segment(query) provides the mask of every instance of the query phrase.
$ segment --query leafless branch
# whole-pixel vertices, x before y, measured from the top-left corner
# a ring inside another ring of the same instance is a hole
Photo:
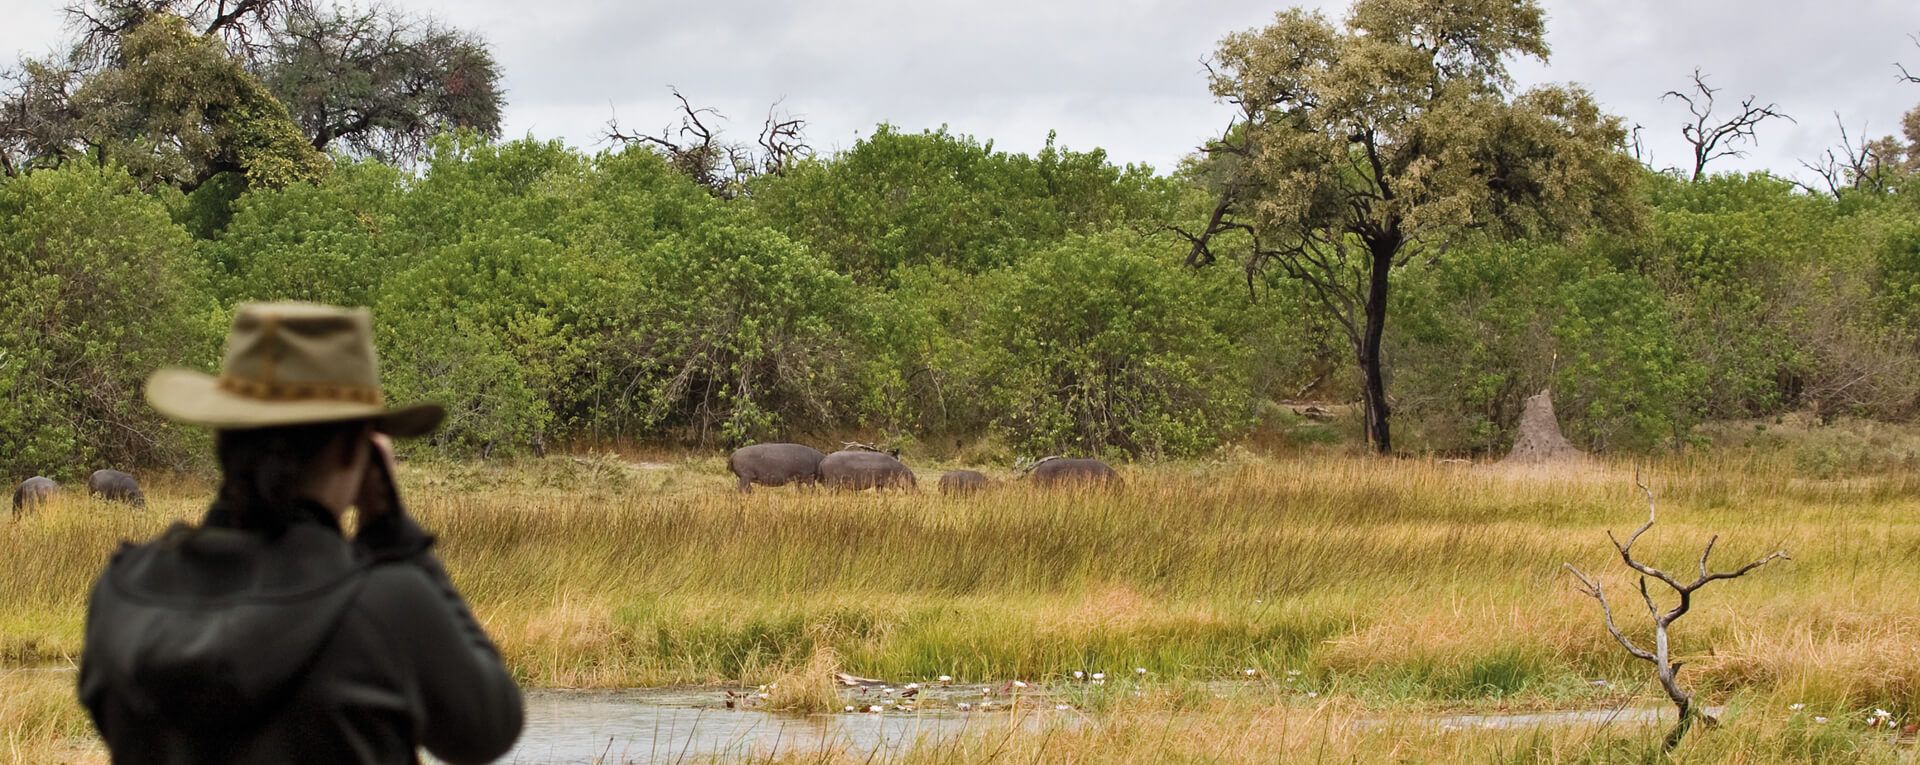
[[[1677,676],[1684,662],[1672,660],[1669,627],[1689,611],[1694,593],[1710,582],[1740,577],[1775,560],[1791,560],[1785,549],[1777,549],[1734,570],[1716,572],[1711,569],[1710,559],[1718,539],[1717,535],[1710,537],[1697,561],[1698,576],[1690,583],[1682,583],[1670,574],[1636,559],[1632,553],[1633,545],[1657,522],[1657,503],[1651,490],[1636,472],[1635,483],[1648,501],[1648,519],[1622,542],[1610,530],[1606,534],[1626,566],[1639,573],[1638,587],[1654,627],[1654,648],[1650,651],[1637,645],[1620,630],[1599,582],[1570,564],[1562,565],[1578,579],[1577,590],[1601,603],[1606,629],[1630,654],[1653,665],[1657,678],[1679,713],[1679,721],[1668,734],[1665,743],[1667,750],[1673,749],[1696,720],[1711,725],[1714,719],[1694,706],[1691,693],[1678,685]],[[1662,613],[1648,585],[1649,580],[1657,580],[1667,585],[1680,598],[1674,607]]]
[[[1867,140],[1863,137],[1856,143],[1839,114],[1835,112],[1835,119],[1841,135],[1840,146],[1825,150],[1817,164],[1802,160],[1801,165],[1819,177],[1825,186],[1824,190],[1799,181],[1794,183],[1812,193],[1826,193],[1838,198],[1849,191],[1865,191],[1871,193],[1882,193],[1889,190],[1901,150],[1893,141],[1885,139],[1877,141]]]
[[[1920,84],[1920,76],[1911,72],[1901,63],[1894,64],[1899,70],[1903,81],[1911,83]],[[1914,42],[1917,47],[1920,47],[1920,33],[1909,34],[1909,38]]]
[[[679,121],[654,135],[621,129],[616,116],[607,122],[606,140],[628,145],[644,145],[662,156],[676,169],[717,196],[734,197],[744,193],[748,182],[759,175],[780,175],[795,161],[812,155],[812,147],[804,141],[805,120],[779,111],[777,102],[770,108],[757,141],[758,156],[750,145],[724,141],[719,130],[708,123],[712,120],[726,120],[725,116],[712,107],[693,107],[688,99],[676,89],[669,88],[679,104]]]
[[[1757,143],[1756,126],[1769,119],[1785,119],[1791,122],[1794,118],[1779,110],[1777,104],[1756,105],[1758,97],[1750,95],[1740,103],[1739,114],[1723,119],[1715,119],[1716,95],[1722,90],[1708,85],[1704,74],[1697,67],[1692,74],[1692,88],[1686,92],[1676,90],[1665,93],[1661,100],[1674,99],[1686,104],[1693,120],[1681,128],[1682,135],[1693,148],[1694,164],[1691,177],[1696,180],[1702,177],[1708,164],[1716,159],[1747,156],[1745,151],[1736,147],[1742,143]]]

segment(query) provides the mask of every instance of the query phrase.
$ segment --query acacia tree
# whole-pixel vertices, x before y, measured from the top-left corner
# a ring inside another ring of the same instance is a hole
[[[1393,274],[1412,260],[1440,256],[1453,238],[1478,230],[1507,233],[1574,232],[1598,221],[1630,223],[1637,217],[1632,191],[1638,170],[1624,150],[1627,132],[1618,118],[1602,113],[1585,91],[1569,87],[1543,87],[1515,94],[1506,62],[1515,56],[1547,57],[1542,11],[1535,0],[1357,0],[1340,28],[1321,15],[1297,9],[1281,12],[1270,26],[1225,37],[1210,67],[1212,93],[1240,110],[1233,125],[1206,146],[1198,175],[1219,194],[1206,228],[1184,234],[1192,245],[1188,261],[1197,266],[1216,261],[1216,250],[1246,246],[1248,276],[1274,271],[1303,283],[1349,338],[1362,377],[1368,441],[1378,452],[1390,452],[1389,403],[1382,350]]]

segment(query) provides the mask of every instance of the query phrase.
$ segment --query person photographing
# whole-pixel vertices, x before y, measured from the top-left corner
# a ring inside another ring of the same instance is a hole
[[[524,724],[521,692],[432,551],[433,538],[406,514],[395,486],[392,439],[432,433],[445,411],[433,403],[388,410],[381,391],[368,311],[299,303],[245,304],[237,310],[220,375],[163,368],[146,383],[148,403],[171,420],[213,428],[222,484],[200,525],[176,524],[149,543],[122,546],[99,577],[90,598],[78,692],[116,763],[416,763],[419,747],[449,763],[485,763],[508,752]],[[346,538],[340,520],[349,507],[359,509],[357,533]]]

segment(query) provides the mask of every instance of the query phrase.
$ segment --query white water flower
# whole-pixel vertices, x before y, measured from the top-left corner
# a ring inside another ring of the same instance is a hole
[[[918,683],[910,683],[904,688],[907,690],[915,690],[921,687]]]
[[[1096,672],[1092,674],[1092,678],[1095,682],[1099,682],[1104,681],[1106,675],[1102,672]]]
[[[1071,674],[1074,679],[1078,680],[1084,678],[1084,673],[1078,670],[1074,670]]]
[[[1014,688],[1025,688],[1029,686],[1023,681],[1015,680],[1012,684]]]
[[[1136,675],[1142,676],[1146,675],[1148,671],[1143,667],[1136,667],[1134,671]]]
[[[867,710],[869,713],[873,713],[877,714],[882,712],[883,708],[878,705],[870,705]]]
[[[1877,708],[1872,711],[1872,717],[1884,720],[1891,717],[1891,713],[1886,710]]]
[[[843,711],[847,713],[853,713],[856,708],[850,705],[845,706]]]
[[[1257,675],[1258,671],[1253,668],[1247,668],[1243,670],[1243,674],[1248,677],[1253,677]]]
[[[1814,716],[1813,721],[1817,724],[1824,724],[1828,722],[1828,718],[1823,716]]]
[[[1799,711],[1805,708],[1805,703],[1795,703],[1788,706],[1791,711]]]
[[[943,683],[943,684],[952,682],[953,678],[949,675],[940,675],[938,678],[938,682]]]
[[[1071,709],[1071,706],[1067,704],[1059,704],[1054,708],[1058,711],[1067,711]]]
[[[963,702],[956,705],[956,709],[960,711],[968,711],[973,707],[968,703]]]
[[[1314,691],[1309,691],[1306,695],[1308,699],[1316,698],[1320,695]]]
[[[1291,677],[1298,677],[1302,675],[1302,671],[1297,669],[1289,669],[1286,674]]]

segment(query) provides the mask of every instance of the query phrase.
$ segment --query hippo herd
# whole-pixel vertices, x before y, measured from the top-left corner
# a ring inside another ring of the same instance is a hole
[[[123,471],[108,469],[94,471],[87,479],[86,486],[89,495],[107,501],[124,503],[136,508],[143,508],[147,505],[144,495],[135,477]],[[17,486],[12,496],[12,509],[16,514],[36,510],[52,500],[62,491],[57,482],[44,476],[35,476],[25,480]]]
[[[739,448],[728,457],[728,468],[736,477],[738,492],[749,493],[754,485],[769,486],[804,485],[849,490],[880,489],[913,489],[918,486],[914,473],[898,459],[898,449],[884,451],[867,444],[849,443],[831,454],[798,443],[764,443]],[[1024,472],[1033,485],[1042,487],[1077,484],[1098,485],[1119,485],[1120,477],[1112,467],[1099,459],[1050,457],[1032,463]],[[937,486],[943,494],[968,494],[992,487],[994,480],[980,471],[955,470],[943,474]]]

